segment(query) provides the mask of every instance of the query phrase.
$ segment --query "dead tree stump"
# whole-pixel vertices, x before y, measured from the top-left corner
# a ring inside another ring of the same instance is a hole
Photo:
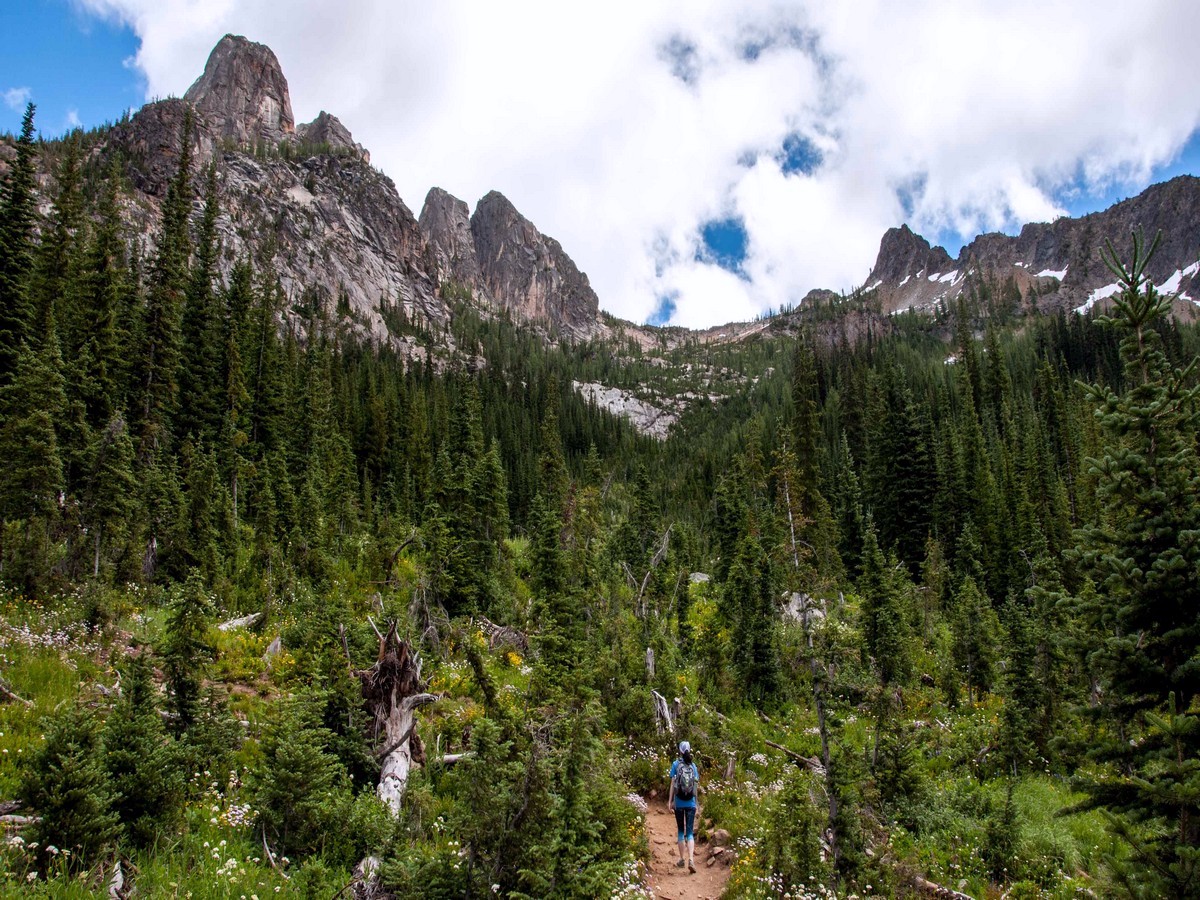
[[[437,695],[422,692],[421,660],[408,641],[399,639],[396,622],[392,620],[385,634],[380,635],[379,653],[375,664],[366,670],[351,670],[361,685],[365,708],[373,715],[377,755],[381,761],[381,771],[377,794],[394,816],[398,816],[411,766],[423,762],[423,751],[414,726],[415,708],[438,700]]]

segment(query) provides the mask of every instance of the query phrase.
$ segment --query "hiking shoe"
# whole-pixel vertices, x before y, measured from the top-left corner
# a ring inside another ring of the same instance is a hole
[[[675,863],[675,867],[682,868],[686,865],[685,864],[684,860],[680,859]]]
[[[693,860],[689,860],[687,864],[688,869],[690,873],[695,874],[696,870]]]

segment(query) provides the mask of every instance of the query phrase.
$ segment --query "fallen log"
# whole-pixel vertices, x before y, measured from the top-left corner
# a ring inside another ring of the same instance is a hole
[[[240,628],[247,628],[251,627],[259,621],[263,615],[260,611],[248,615],[228,620],[217,625],[218,630],[225,632]]]
[[[523,654],[527,654],[529,647],[529,639],[524,633],[517,629],[509,626],[502,626],[492,622],[484,616],[480,615],[475,617],[474,621],[487,637],[489,649],[493,650],[498,646],[507,646]]]
[[[0,694],[12,701],[17,702],[29,708],[34,706],[33,702],[22,697],[16,693],[0,678]]]
[[[935,898],[935,900],[976,900],[969,895],[933,882],[920,875],[913,875],[911,881],[914,888],[924,895]]]
[[[25,827],[40,822],[40,817],[36,816],[27,816],[11,814],[0,815],[0,826],[15,829]]]
[[[820,761],[814,757],[805,757],[779,744],[769,740],[763,739],[766,745],[782,752],[795,762],[807,768],[811,771],[819,773],[824,773],[824,768]]]

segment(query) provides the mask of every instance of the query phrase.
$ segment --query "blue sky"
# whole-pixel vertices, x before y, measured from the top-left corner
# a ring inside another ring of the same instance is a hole
[[[813,287],[847,291],[865,283],[885,229],[904,223],[953,254],[980,231],[1017,232],[1023,223],[1099,210],[1173,175],[1200,172],[1200,95],[1195,90],[1193,35],[1200,31],[1200,4],[1190,0],[1142,0],[1134,15],[1126,0],[1091,0],[1083,17],[1077,0],[905,0],[855,0],[721,0],[483,4],[470,0],[288,0],[286,16],[265,0],[0,0],[0,28],[9,39],[0,60],[0,132],[18,129],[26,91],[38,107],[36,126],[47,137],[111,121],[154,96],[181,95],[200,74],[210,49],[229,31],[272,47],[290,84],[296,122],[310,121],[322,108],[341,118],[415,213],[434,184],[472,204],[491,189],[500,190],[544,232],[556,238],[590,278],[605,309],[621,317],[699,327],[749,318],[797,301]]]
[[[146,78],[136,67],[125,63],[136,54],[140,41],[129,27],[104,21],[73,8],[64,0],[8,0],[0,5],[0,32],[8,36],[0,62],[0,94],[6,102],[0,103],[0,131],[15,133],[19,130],[25,104],[24,94],[37,105],[35,124],[45,136],[58,136],[76,123],[88,128],[119,118],[123,110],[145,102]]]

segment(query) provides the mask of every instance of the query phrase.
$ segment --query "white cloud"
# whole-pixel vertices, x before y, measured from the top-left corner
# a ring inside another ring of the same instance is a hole
[[[1005,228],[1059,214],[1052,193],[1084,177],[1088,187],[1144,185],[1153,167],[1170,160],[1200,123],[1188,40],[1200,24],[1200,5],[1183,0],[1145,0],[1133,16],[1127,3],[1102,0],[1082,8],[1069,0],[861,2],[855,4],[742,0],[487,3],[372,0],[292,0],[286,16],[265,0],[76,0],[84,9],[129,21],[143,41],[136,61],[148,79],[148,96],[180,95],[201,72],[209,50],[225,32],[240,33],[274,48],[289,79],[297,121],[311,120],[322,107],[341,117],[417,213],[429,186],[440,185],[471,203],[492,188],[502,191],[542,230],[558,239],[590,278],[607,310],[643,320],[665,295],[675,297],[677,324],[714,324],[794,302],[815,286],[847,290],[865,281],[884,229],[907,218],[897,188],[911,189],[909,223],[922,233]],[[695,259],[701,226],[708,218],[740,216],[750,233],[744,280]],[[774,160],[785,137],[799,132],[821,149],[822,165],[808,174],[783,172]]]
[[[72,108],[67,110],[65,121],[66,129],[71,130],[82,127],[82,122],[76,109]]]
[[[23,111],[31,98],[32,94],[30,88],[26,87],[13,87],[2,92],[3,101],[7,107],[16,111]]]

